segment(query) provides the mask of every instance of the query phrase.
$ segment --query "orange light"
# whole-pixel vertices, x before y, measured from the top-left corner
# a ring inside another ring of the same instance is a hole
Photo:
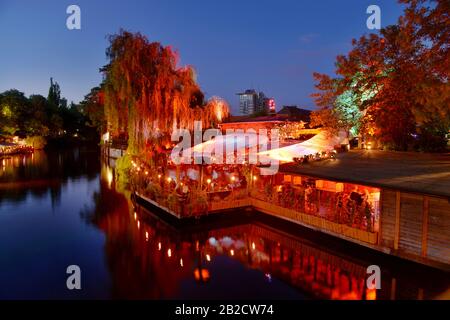
[[[172,179],[171,177],[168,177],[167,180],[169,183],[173,180]]]
[[[148,171],[145,171],[145,175],[148,175]]]
[[[236,178],[233,176],[231,178],[232,181],[235,181]]]
[[[168,257],[170,258],[172,255],[171,249],[169,248],[167,252]]]
[[[137,218],[137,215],[135,211],[134,213],[134,218],[135,222]]]
[[[366,300],[376,300],[376,289],[367,289],[366,294]]]
[[[208,262],[211,261],[211,258],[209,254],[206,254],[206,259]]]
[[[207,179],[207,183],[210,184],[211,183],[211,179]]]
[[[161,246],[161,242],[159,242],[158,245],[158,250],[161,250],[162,244]]]
[[[146,239],[148,242],[149,235],[147,231],[146,230],[145,237],[146,235]]]
[[[183,267],[184,266],[183,261],[182,257],[181,259],[180,257],[180,266]]]
[[[234,251],[232,248],[230,251],[231,256],[234,256]]]
[[[138,230],[140,227],[140,221],[138,219],[137,224]]]
[[[256,181],[257,179],[257,177],[255,176],[253,176],[253,180]]]
[[[252,242],[252,249],[255,250],[256,246],[254,242]]]
[[[158,178],[161,178],[161,174],[160,175],[159,173]]]
[[[208,270],[207,269],[203,269],[199,270],[197,267],[194,271],[194,274],[195,280],[200,281],[200,280],[204,281],[208,281],[210,277],[210,274]]]

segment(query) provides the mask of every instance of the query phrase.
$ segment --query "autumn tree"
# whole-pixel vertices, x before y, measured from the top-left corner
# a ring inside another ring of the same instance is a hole
[[[128,136],[128,146],[131,153],[137,154],[143,151],[150,152],[170,143],[170,135],[175,128],[193,129],[195,119],[201,121],[204,128],[209,127],[220,121],[215,111],[216,107],[214,103],[205,103],[203,94],[196,82],[195,73],[192,67],[179,67],[177,54],[169,47],[165,47],[157,42],[149,42],[147,38],[139,33],[132,33],[122,30],[117,34],[110,37],[110,45],[106,52],[110,63],[103,69],[105,76],[104,86],[105,98],[105,114],[109,131],[115,136],[125,132]]]
[[[400,0],[406,4],[405,14],[399,18],[398,24],[383,28],[379,34],[366,35],[352,42],[354,48],[346,55],[338,56],[336,64],[336,79],[321,75],[316,75],[318,93],[314,94],[319,110],[314,117],[331,121],[336,126],[341,126],[342,105],[340,105],[343,95],[350,94],[352,105],[362,112],[359,122],[361,133],[371,135],[388,145],[404,150],[410,145],[416,133],[420,135],[431,128],[441,128],[441,133],[437,130],[431,131],[441,136],[450,126],[449,90],[448,86],[449,32],[448,1]]]

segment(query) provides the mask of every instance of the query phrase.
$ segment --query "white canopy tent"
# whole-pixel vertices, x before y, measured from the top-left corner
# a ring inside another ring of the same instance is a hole
[[[303,142],[285,147],[270,150],[258,153],[258,155],[277,160],[284,162],[290,162],[294,161],[294,158],[310,155],[326,151],[332,151],[336,145],[346,144],[350,143],[348,141],[347,134],[343,131],[339,132],[338,136],[329,135],[327,132],[323,131],[311,138]]]
[[[185,163],[196,157],[203,157],[205,159],[212,157],[217,157],[215,158],[223,157],[223,163],[225,163],[225,157],[227,156],[234,157],[235,153],[245,154],[246,149],[257,148],[262,145],[268,146],[270,143],[267,136],[263,135],[244,133],[232,133],[234,134],[220,135],[216,136],[214,139],[198,144],[188,149],[183,150],[182,154],[181,161]]]

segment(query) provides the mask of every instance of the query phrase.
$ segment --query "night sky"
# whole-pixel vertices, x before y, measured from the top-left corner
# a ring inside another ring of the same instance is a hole
[[[277,110],[282,105],[297,105],[314,109],[314,104],[309,95],[314,91],[312,73],[319,72],[333,74],[336,55],[345,53],[350,49],[351,39],[370,32],[366,26],[366,8],[373,3],[381,6],[382,26],[395,23],[403,8],[394,0],[355,0],[229,1],[193,1],[85,1],[81,0],[63,1],[36,1],[0,0],[0,92],[14,87],[28,94],[36,93],[47,96],[50,77],[54,77],[61,87],[62,94],[70,101],[79,102],[90,88],[99,84],[102,79],[98,69],[106,63],[105,50],[108,45],[106,35],[116,33],[120,28],[143,33],[152,41],[158,41],[165,45],[170,45],[179,51],[182,65],[189,64],[195,67],[199,82],[207,97],[214,95],[223,97],[237,110],[238,99],[235,93],[251,88],[264,91],[267,95],[276,98]],[[81,30],[67,30],[66,25],[66,7],[72,3],[81,7]]]

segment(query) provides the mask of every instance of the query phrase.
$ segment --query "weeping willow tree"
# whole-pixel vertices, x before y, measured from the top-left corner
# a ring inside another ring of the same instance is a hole
[[[229,109],[226,103],[221,98],[214,97],[205,103],[204,95],[196,82],[195,73],[192,67],[178,67],[178,55],[169,47],[165,47],[157,42],[149,42],[147,38],[139,33],[132,33],[122,30],[118,34],[110,36],[110,45],[106,53],[110,63],[104,68],[105,78],[105,112],[109,130],[113,137],[122,134],[128,137],[128,152],[136,155],[157,150],[161,147],[170,144],[170,137],[173,130],[179,128],[193,130],[194,121],[201,121],[204,128],[214,127],[228,116]]]

